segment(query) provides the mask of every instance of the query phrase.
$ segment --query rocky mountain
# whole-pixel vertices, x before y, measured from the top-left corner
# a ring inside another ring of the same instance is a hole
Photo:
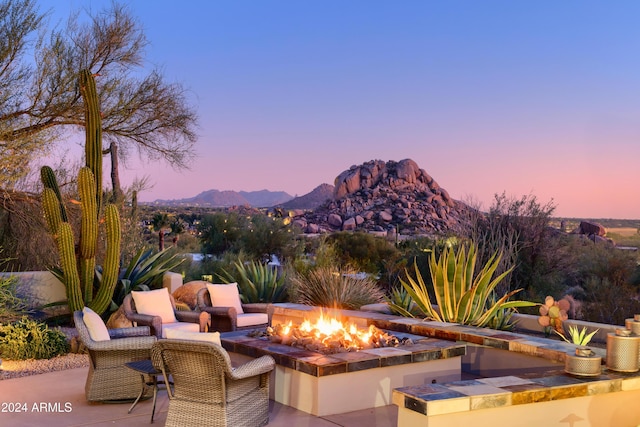
[[[255,191],[251,192],[221,191],[213,189],[202,192],[194,197],[182,199],[164,200],[156,200],[152,204],[168,206],[194,206],[217,207],[245,206],[258,207],[270,207],[281,204],[294,198],[285,192],[279,191],[275,192],[266,190]]]
[[[278,206],[284,209],[302,209],[311,210],[317,208],[329,199],[333,199],[334,186],[329,184],[323,183],[307,194],[302,196],[296,197]]]
[[[464,203],[454,200],[426,171],[422,169],[412,159],[405,159],[398,162],[392,161],[373,160],[360,165],[355,165],[340,174],[335,180],[333,197],[312,211],[306,212],[301,210],[293,211],[295,223],[308,233],[319,233],[343,230],[357,230],[395,234],[398,230],[403,234],[424,234],[459,229],[468,216],[470,208]]]

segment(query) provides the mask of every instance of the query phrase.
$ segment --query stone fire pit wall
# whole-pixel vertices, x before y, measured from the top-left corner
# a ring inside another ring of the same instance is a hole
[[[277,364],[270,385],[270,398],[278,402],[317,416],[323,416],[391,405],[393,388],[460,380],[461,370],[461,357],[466,353],[466,345],[458,342],[426,337],[403,332],[391,332],[400,339],[409,337],[414,344],[395,347],[374,348],[351,352],[326,354],[272,342],[267,337],[251,337],[244,331],[221,333],[222,346],[230,353],[233,361],[238,363],[267,354],[272,356]],[[311,307],[287,304],[278,304],[272,325],[291,322],[298,325],[306,319],[313,321],[320,316],[320,311]],[[336,316],[341,320],[367,329],[368,325],[365,318]],[[333,314],[324,312],[325,317]]]

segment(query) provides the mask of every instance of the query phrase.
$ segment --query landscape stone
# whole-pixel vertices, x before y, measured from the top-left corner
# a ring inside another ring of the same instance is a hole
[[[345,231],[352,231],[356,229],[356,219],[353,217],[351,217],[344,221],[342,228]]]
[[[181,302],[187,305],[191,310],[195,310],[197,306],[197,294],[200,289],[205,288],[208,282],[204,281],[190,281],[177,288],[172,294],[176,302]]]
[[[328,215],[327,222],[330,226],[335,227],[341,227],[343,222],[341,216],[336,213],[332,213]]]

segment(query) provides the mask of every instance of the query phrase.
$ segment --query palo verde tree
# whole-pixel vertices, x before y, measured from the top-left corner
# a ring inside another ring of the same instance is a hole
[[[132,152],[151,160],[165,160],[174,167],[187,167],[195,142],[196,112],[188,103],[185,89],[179,84],[167,83],[158,69],[146,70],[143,58],[147,42],[141,26],[124,6],[113,3],[110,8],[82,19],[80,14],[74,14],[65,26],[49,28],[46,14],[39,11],[35,0],[0,0],[0,188],[13,189],[17,180],[28,173],[31,162],[50,151],[66,136],[75,132],[85,125],[81,91],[77,83],[77,70],[86,69],[100,76],[97,88],[101,101],[103,145],[98,147],[101,153],[111,155],[113,194],[121,195],[117,159],[126,160]]]

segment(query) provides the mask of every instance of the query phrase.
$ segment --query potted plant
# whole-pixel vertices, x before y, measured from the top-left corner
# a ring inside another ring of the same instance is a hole
[[[596,376],[601,374],[601,370],[602,358],[594,353],[592,349],[588,347],[589,342],[598,331],[597,329],[588,334],[586,326],[579,330],[577,326],[569,326],[569,339],[562,333],[556,331],[565,341],[576,345],[575,354],[567,354],[565,361],[565,372],[572,375],[581,376]]]

